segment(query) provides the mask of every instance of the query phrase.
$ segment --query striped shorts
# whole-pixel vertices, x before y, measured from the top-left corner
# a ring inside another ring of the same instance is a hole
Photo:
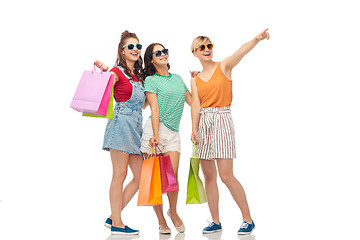
[[[198,131],[199,145],[199,151],[200,159],[213,160],[219,158],[231,159],[236,158],[235,139],[234,125],[232,119],[230,107],[209,107],[205,108],[200,108],[200,115]]]

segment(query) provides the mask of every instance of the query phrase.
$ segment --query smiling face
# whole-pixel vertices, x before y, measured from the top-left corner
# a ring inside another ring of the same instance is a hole
[[[135,62],[139,59],[141,51],[135,47],[133,49],[129,50],[128,46],[126,46],[122,49],[122,53],[126,61],[131,61]],[[126,40],[124,45],[132,44],[134,45],[139,44],[139,41],[135,38],[130,38]]]
[[[205,37],[197,37],[199,38],[195,38],[195,39],[192,46],[192,51],[195,57],[199,58],[200,61],[212,61],[213,54],[213,50],[212,46],[213,46],[209,38]]]
[[[156,68],[160,67],[167,66],[168,62],[168,60],[169,56],[164,54],[162,51],[161,56],[157,57],[155,56],[154,52],[161,51],[165,48],[160,45],[155,45],[152,52],[153,52],[151,63],[152,62]]]

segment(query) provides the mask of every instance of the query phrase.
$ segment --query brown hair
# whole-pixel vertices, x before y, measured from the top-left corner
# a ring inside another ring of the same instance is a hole
[[[156,69],[154,65],[151,61],[153,58],[153,52],[155,45],[157,45],[162,46],[165,50],[165,48],[162,44],[158,43],[151,43],[147,48],[144,55],[144,65],[145,63],[144,74],[147,76],[151,76],[155,74],[156,73]],[[169,70],[170,68],[170,64],[168,62],[167,66]]]
[[[195,38],[192,43],[191,47],[191,51],[192,53],[195,52],[196,48],[200,46],[200,45],[205,43],[206,42],[210,42],[211,44],[211,41],[209,37],[203,36],[199,36]]]
[[[139,40],[136,34],[126,30],[122,33],[121,38],[118,46],[118,50],[117,59],[115,65],[117,66],[121,66],[124,70],[125,74],[131,77],[131,71],[127,65],[124,56],[121,54],[122,48],[125,44],[127,39],[132,38]],[[141,55],[138,60],[135,62],[134,69],[134,73],[138,79],[142,82],[144,81],[143,76],[143,67],[142,69],[143,61],[141,57]]]

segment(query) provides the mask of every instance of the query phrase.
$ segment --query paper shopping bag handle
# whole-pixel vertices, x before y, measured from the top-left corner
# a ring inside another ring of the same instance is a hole
[[[159,147],[157,143],[155,143],[155,147],[156,147],[157,147],[161,154],[163,155],[163,154]],[[156,148],[155,148],[155,152],[156,152]],[[156,154],[157,154],[158,153],[156,153]]]
[[[95,66],[96,66],[94,61],[93,69],[91,73],[94,74],[92,73],[96,72],[96,70]],[[100,71],[102,75],[103,71],[103,66],[102,68],[103,64],[102,63],[100,69],[102,70]]]
[[[194,158],[198,158],[199,156],[198,147],[199,146],[195,144],[195,141],[193,144],[192,157]]]
[[[157,155],[156,152],[156,150],[154,146],[152,147],[151,148],[148,153],[148,158],[152,158],[150,157],[153,156],[155,152],[155,157]]]

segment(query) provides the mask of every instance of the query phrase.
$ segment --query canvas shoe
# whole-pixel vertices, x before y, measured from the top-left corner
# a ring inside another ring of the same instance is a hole
[[[110,229],[111,229],[112,224],[112,220],[109,218],[107,218],[104,224],[104,226]]]
[[[179,233],[183,233],[185,231],[185,227],[183,223],[181,226],[177,227],[175,225],[174,223],[174,225],[176,229]],[[171,219],[172,220],[170,212],[170,209],[169,211],[168,209],[167,214]]]
[[[209,233],[213,233],[217,232],[222,231],[221,223],[217,224],[213,222],[211,222],[208,226],[203,229],[203,233],[205,234]]]
[[[159,227],[159,233],[162,234],[171,234],[171,229],[170,228],[166,229],[162,229],[161,230],[162,226],[161,224]]]
[[[252,219],[252,223],[251,224],[247,222],[244,221],[241,226],[238,232],[239,235],[246,235],[251,234],[251,233],[255,228],[255,224],[253,220]]]
[[[112,226],[111,227],[111,234],[116,235],[134,235],[139,234],[139,230],[136,230],[132,229],[129,227],[125,225],[125,228],[119,228]]]

